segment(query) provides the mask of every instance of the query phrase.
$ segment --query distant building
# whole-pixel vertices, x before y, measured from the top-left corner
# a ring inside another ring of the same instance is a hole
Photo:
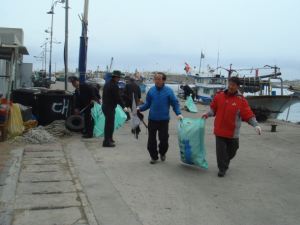
[[[0,27],[0,96],[7,98],[8,94],[10,90],[18,88],[25,84],[31,86],[32,67],[32,63],[23,63],[23,55],[29,55],[27,49],[24,45],[24,33],[22,29],[18,28],[6,28]]]

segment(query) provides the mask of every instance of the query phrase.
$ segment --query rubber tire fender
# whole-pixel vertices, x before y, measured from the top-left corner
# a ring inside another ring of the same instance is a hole
[[[85,126],[84,122],[84,118],[82,116],[76,115],[73,115],[69,116],[66,120],[66,126],[69,130],[77,132],[79,132],[83,130]]]

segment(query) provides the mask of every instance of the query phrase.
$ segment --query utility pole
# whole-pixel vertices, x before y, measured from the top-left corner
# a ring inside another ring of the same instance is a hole
[[[54,6],[52,6],[52,14],[51,12],[52,16],[51,29],[51,33],[50,48],[50,55],[49,70],[49,79],[51,82],[51,67],[52,61],[51,63],[52,59],[52,47],[53,31],[53,18],[54,10]]]
[[[68,66],[68,14],[69,4],[69,0],[66,0],[65,11],[65,45],[64,54],[65,58],[64,56],[65,66],[65,90],[67,90],[67,82]]]

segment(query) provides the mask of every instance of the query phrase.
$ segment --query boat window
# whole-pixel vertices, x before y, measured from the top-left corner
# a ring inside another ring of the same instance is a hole
[[[208,82],[208,84],[214,84],[214,79],[209,79]]]
[[[202,91],[206,94],[209,94],[210,93],[210,89],[204,89],[204,91]]]
[[[223,84],[224,79],[215,79],[215,84]]]
[[[198,78],[197,81],[199,83],[204,83],[204,79],[200,78]]]

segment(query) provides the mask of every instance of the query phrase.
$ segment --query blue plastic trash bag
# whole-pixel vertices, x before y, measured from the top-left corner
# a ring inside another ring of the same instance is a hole
[[[197,113],[198,111],[192,98],[191,96],[191,94],[185,102],[185,104],[191,113],[192,112]]]
[[[181,161],[187,164],[197,166],[203,168],[208,169],[208,165],[206,159],[206,154],[204,138],[205,138],[205,119],[201,118],[196,120],[188,118],[184,118],[183,120],[179,122],[178,127],[178,141],[181,159]]]
[[[94,120],[94,133],[97,138],[97,136],[104,137],[105,117],[102,111],[102,104],[94,103],[94,106],[91,111],[91,114]],[[120,105],[117,105],[116,109],[115,110],[114,132],[118,130],[123,124],[124,122],[127,118],[127,116]]]

